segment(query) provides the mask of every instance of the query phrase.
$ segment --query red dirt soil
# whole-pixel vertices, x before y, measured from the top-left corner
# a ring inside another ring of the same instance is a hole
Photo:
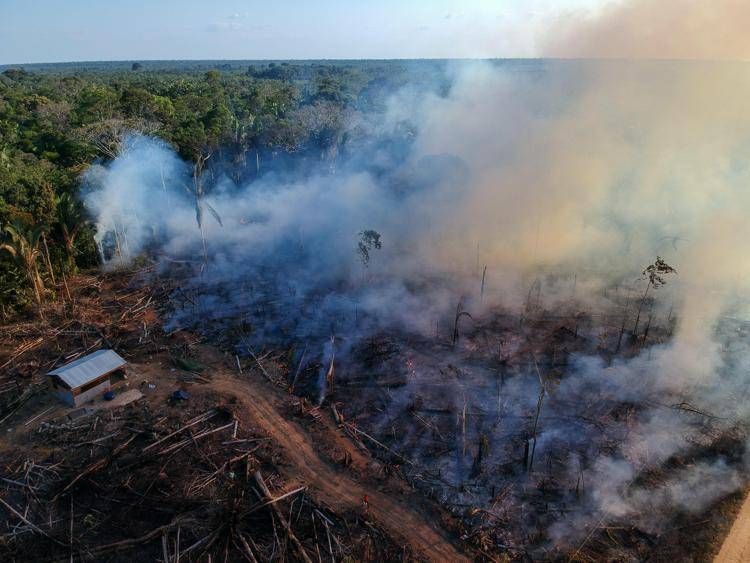
[[[199,357],[211,367],[213,388],[219,392],[234,395],[244,407],[243,411],[278,444],[291,465],[287,468],[285,477],[292,483],[296,481],[309,487],[312,495],[335,511],[363,510],[363,497],[368,496],[368,515],[393,536],[412,547],[430,561],[466,561],[471,560],[453,545],[445,532],[437,524],[435,515],[427,515],[417,508],[419,501],[414,494],[405,493],[400,483],[387,482],[379,487],[374,482],[372,487],[355,480],[354,473],[364,470],[371,460],[350,442],[337,427],[329,415],[323,414],[317,423],[328,440],[351,456],[352,464],[347,468],[336,468],[317,451],[311,435],[297,423],[282,413],[289,400],[288,396],[257,374],[247,374],[240,376],[223,361],[208,361],[211,353],[205,348]]]

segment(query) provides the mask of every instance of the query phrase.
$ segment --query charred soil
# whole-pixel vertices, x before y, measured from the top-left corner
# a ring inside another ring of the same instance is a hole
[[[45,310],[45,320],[28,318],[3,327],[0,355],[2,370],[1,510],[6,524],[0,545],[3,560],[186,560],[327,560],[348,561],[415,560],[463,560],[471,557],[449,531],[455,522],[346,438],[329,412],[315,411],[265,378],[277,369],[271,352],[255,365],[238,366],[236,359],[184,332],[164,335],[158,310],[163,288],[142,283],[144,271],[81,277],[69,281],[70,298]],[[48,394],[44,374],[53,366],[101,347],[113,347],[128,360],[125,378],[112,382],[119,397],[137,388],[142,398],[116,407],[101,400],[73,411]],[[178,389],[188,391],[188,400],[174,401],[171,394]]]
[[[522,363],[537,366],[549,386],[559,383],[572,351],[596,352],[598,344],[586,332],[593,320],[575,314],[555,318],[541,312],[522,321],[500,313],[466,331],[456,349],[447,338],[437,342],[407,342],[386,334],[369,339],[351,353],[359,364],[337,374],[335,387],[321,404],[290,392],[298,367],[288,350],[269,348],[241,358],[188,331],[164,333],[161,308],[173,288],[146,271],[100,275],[82,275],[70,281],[64,298],[46,308],[44,321],[30,316],[2,327],[0,343],[0,510],[6,522],[0,545],[2,560],[210,560],[240,561],[293,560],[379,561],[388,560],[709,560],[717,550],[741,501],[739,494],[729,495],[697,514],[677,514],[668,530],[652,533],[603,520],[567,549],[549,547],[543,534],[549,513],[566,509],[568,500],[580,493],[555,475],[559,464],[551,449],[525,452],[537,397],[514,412],[504,404]],[[125,377],[112,382],[119,397],[136,390],[133,402],[113,405],[102,400],[72,411],[48,394],[44,373],[55,366],[100,348],[113,348],[129,362]],[[658,484],[668,473],[711,453],[729,456],[742,432],[726,432],[641,479]],[[576,411],[592,425],[602,424],[602,417],[626,418],[636,406],[613,402]],[[507,463],[498,464],[481,437],[501,419],[507,429]],[[483,388],[483,401],[473,403],[453,391]],[[501,333],[500,350],[489,363],[483,350],[494,348]],[[566,405],[544,405],[563,421]],[[430,375],[430,386],[419,382],[415,367]],[[187,390],[188,400],[172,400],[174,390]],[[485,373],[491,373],[495,384],[486,389]],[[445,359],[461,357],[460,368]],[[449,456],[460,449],[463,460]]]

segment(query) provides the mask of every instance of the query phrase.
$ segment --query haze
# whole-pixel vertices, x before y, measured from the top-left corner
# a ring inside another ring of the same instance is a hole
[[[42,0],[31,2],[20,0],[0,0],[0,64],[105,60],[210,59],[311,59],[533,57],[540,55],[537,39],[543,30],[561,19],[577,19],[608,4],[608,0],[415,0],[404,2],[393,0],[323,0],[312,2],[297,0],[280,0],[276,2],[221,0],[210,2],[191,0],[104,2],[89,0]]]

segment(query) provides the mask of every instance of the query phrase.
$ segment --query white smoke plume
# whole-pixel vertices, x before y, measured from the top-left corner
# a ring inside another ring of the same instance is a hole
[[[746,342],[750,228],[744,217],[750,205],[750,67],[740,63],[638,62],[557,62],[463,65],[454,68],[450,93],[395,93],[387,113],[361,118],[371,128],[346,150],[333,175],[330,165],[296,178],[271,174],[239,187],[217,170],[206,199],[222,220],[203,216],[209,263],[183,287],[205,288],[186,306],[176,308],[171,325],[206,327],[210,321],[241,317],[253,326],[252,344],[316,342],[321,350],[331,335],[366,336],[387,329],[430,337],[460,301],[478,318],[490,318],[498,306],[519,312],[528,300],[530,282],[545,279],[538,295],[544,308],[564,307],[570,300],[570,282],[554,282],[580,274],[575,306],[593,312],[623,309],[601,293],[625,280],[641,292],[646,282],[635,282],[641,270],[659,254],[679,272],[657,296],[657,317],[673,306],[678,325],[670,343],[648,348],[631,358],[607,360],[592,354],[575,357],[557,386],[547,390],[549,405],[541,418],[537,455],[566,450],[570,490],[583,471],[587,489],[576,516],[560,514],[548,537],[559,544],[577,539],[603,516],[628,520],[646,530],[659,530],[670,510],[698,511],[740,486],[742,464],[717,457],[677,471],[654,489],[639,481],[642,475],[748,420],[749,357]],[[189,189],[191,170],[160,142],[141,138],[115,162],[88,172],[88,204],[97,217],[100,236],[117,232],[118,255],[125,260],[149,248],[167,270],[180,261],[201,262],[201,238]],[[532,367],[507,383],[498,401],[462,382],[454,401],[521,418],[536,403],[538,376]],[[569,422],[571,415],[626,402],[639,406],[631,418],[616,421],[605,435]],[[408,405],[421,390],[419,383],[439,370],[428,368],[392,400],[391,410]],[[356,250],[362,232],[371,229],[382,235],[382,249],[373,249],[366,265]],[[442,357],[479,378],[490,377],[463,361],[461,350]],[[466,461],[459,454],[440,463],[464,478]],[[508,462],[500,445],[490,450],[493,464]],[[483,266],[488,271],[485,295],[478,296]],[[615,9],[639,13],[642,1]],[[606,13],[592,34],[605,33]]]

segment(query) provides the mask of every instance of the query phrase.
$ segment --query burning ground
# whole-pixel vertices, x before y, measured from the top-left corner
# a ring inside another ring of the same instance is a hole
[[[122,272],[103,276],[78,276],[68,280],[65,300],[45,308],[45,321],[33,319],[4,326],[0,343],[2,417],[0,509],[6,517],[0,547],[4,560],[183,560],[272,561],[325,559],[377,561],[388,560],[459,560],[462,556],[435,522],[455,523],[422,500],[339,434],[333,422],[272,385],[263,376],[274,378],[280,365],[275,353],[265,353],[255,363],[238,362],[187,333],[164,335],[159,314],[168,285],[143,283],[144,272]],[[99,401],[73,413],[45,391],[44,371],[64,358],[71,359],[102,345],[115,347],[129,360],[125,378],[113,382],[119,397],[140,389],[144,397],[125,406]],[[168,400],[174,389],[189,390],[189,400],[180,402]],[[363,495],[369,494],[371,507],[363,507]]]
[[[169,308],[172,282],[143,271],[71,278],[63,301],[45,307],[45,322],[34,318],[3,327],[2,349],[2,498],[8,519],[0,548],[8,559],[55,560],[71,556],[99,560],[145,558],[207,560],[208,555],[236,560],[303,560],[303,556],[283,528],[286,520],[307,556],[345,560],[459,560],[463,554],[478,560],[572,558],[577,559],[708,558],[729,526],[738,496],[714,482],[737,464],[739,431],[688,404],[640,405],[596,387],[569,400],[563,388],[573,354],[613,358],[602,347],[617,347],[622,319],[604,319],[558,310],[558,316],[531,305],[523,318],[498,310],[462,329],[454,346],[450,329],[428,339],[393,333],[375,335],[351,347],[346,364],[339,362],[322,408],[286,392],[294,384],[304,388],[307,374],[313,390],[322,366],[294,359],[286,348],[255,349],[254,356],[239,358],[200,343],[198,336],[182,331],[164,334],[161,317]],[[546,539],[563,517],[602,517],[592,499],[588,452],[598,460],[617,453],[650,409],[678,413],[691,437],[704,439],[640,475],[630,486],[631,492],[646,492],[656,511],[689,494],[668,487],[689,487],[697,505],[650,515],[651,524],[631,512],[611,513],[569,546],[560,541],[553,550]],[[128,379],[114,383],[119,395],[129,388],[142,390],[145,398],[125,406],[92,409],[73,418],[45,389],[44,373],[52,366],[103,345],[114,347],[129,360]],[[640,344],[625,334],[618,358],[636,355]],[[670,334],[651,319],[648,342],[666,340]],[[279,515],[267,503],[256,470],[283,512]],[[176,387],[190,391],[187,404],[167,400]],[[579,472],[570,472],[566,457],[580,451]],[[708,471],[720,456],[727,461],[719,476]],[[591,339],[603,326],[609,326],[609,340]]]
[[[8,146],[3,217],[22,219],[0,246],[17,262],[3,276],[12,303],[23,303],[22,273],[33,289],[39,315],[0,327],[0,512],[5,517],[0,546],[4,559],[314,560],[708,560],[747,481],[748,457],[750,190],[750,66],[732,59],[749,57],[747,1],[624,0],[604,3],[588,17],[562,16],[539,42],[548,56],[617,57],[607,59],[406,63],[396,65],[268,65],[241,75],[231,69],[161,81],[145,71],[82,82],[7,69],[2,78]],[[46,393],[48,369],[102,347],[113,348],[131,362],[126,378],[116,381],[117,399],[70,412]],[[76,250],[89,246],[88,267],[95,255],[94,236],[103,271],[76,276]],[[90,225],[86,225],[67,179],[79,173]],[[41,222],[54,219],[52,255]],[[96,149],[107,158],[84,169]],[[176,143],[132,132],[155,131]]]
[[[258,180],[249,181],[212,153],[194,167],[182,162],[159,140],[133,137],[120,159],[87,172],[88,206],[97,219],[103,259],[115,268],[144,253],[156,260],[156,275],[173,281],[166,331],[194,329],[244,359],[270,349],[286,351],[284,386],[322,407],[334,407],[348,431],[420,489],[461,516],[478,546],[514,555],[636,558],[664,547],[657,538],[699,516],[743,487],[746,467],[747,315],[747,155],[750,121],[745,101],[750,90],[746,66],[738,63],[539,62],[507,65],[460,65],[448,73],[448,90],[398,90],[382,113],[349,115],[350,130],[320,164],[271,163]]]

